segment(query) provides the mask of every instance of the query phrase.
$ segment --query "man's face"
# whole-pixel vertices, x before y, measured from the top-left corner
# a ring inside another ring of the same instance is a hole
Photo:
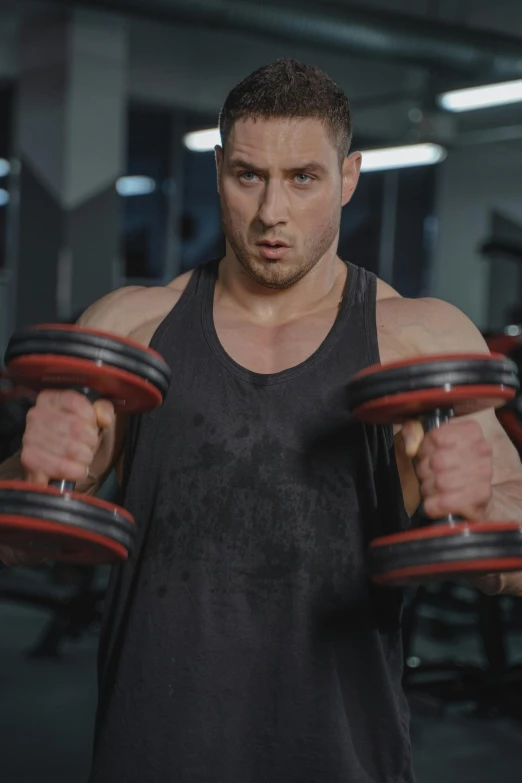
[[[238,260],[251,277],[262,285],[273,288],[286,288],[304,277],[329,251],[336,255],[342,206],[349,200],[357,184],[360,156],[354,155],[346,159],[341,173],[337,150],[325,125],[317,119],[278,119],[237,120],[229,136],[225,150],[216,149],[223,230]]]

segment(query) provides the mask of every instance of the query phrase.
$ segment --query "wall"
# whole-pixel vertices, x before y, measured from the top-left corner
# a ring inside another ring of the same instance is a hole
[[[436,203],[439,231],[433,274],[433,295],[449,301],[459,307],[481,328],[487,327],[487,282],[488,268],[478,249],[489,236],[491,211],[496,210],[522,224],[522,190],[521,183],[522,161],[522,147],[513,143],[505,143],[501,145],[487,145],[454,150],[439,168],[438,189]]]
[[[382,95],[408,92],[422,84],[424,76],[421,70],[386,64],[318,51],[298,45],[290,46],[280,42],[261,41],[247,36],[185,26],[166,25],[129,18],[129,93],[134,99],[157,104],[183,107],[192,110],[217,114],[229,89],[255,69],[280,57],[292,57],[321,67],[343,88],[356,107],[358,98],[375,98],[375,105],[355,111],[356,129],[359,133],[390,138],[401,135],[407,123],[406,118],[411,101],[399,102],[392,106],[382,106]]]

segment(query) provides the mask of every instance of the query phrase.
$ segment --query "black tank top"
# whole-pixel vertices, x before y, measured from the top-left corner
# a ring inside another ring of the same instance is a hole
[[[410,783],[412,779],[407,704],[401,687],[402,655],[400,632],[401,594],[372,586],[366,573],[365,552],[371,537],[405,528],[407,524],[390,429],[363,426],[347,412],[344,387],[354,373],[379,361],[375,315],[376,277],[349,263],[347,283],[336,321],[322,344],[304,363],[270,375],[253,373],[231,360],[219,342],[213,322],[213,297],[219,262],[197,268],[180,300],[156,331],[151,344],[169,362],[174,378],[163,407],[133,419],[128,432],[123,501],[136,520],[140,543],[129,561],[113,570],[100,646],[100,697],[91,783]]]

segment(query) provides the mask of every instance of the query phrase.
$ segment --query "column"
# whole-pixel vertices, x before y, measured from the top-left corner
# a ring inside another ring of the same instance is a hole
[[[126,117],[127,38],[123,20],[112,15],[72,8],[60,13],[49,21],[24,29],[21,43],[21,72],[18,87],[14,151],[18,185],[11,212],[11,220],[17,240],[15,253],[16,283],[16,328],[31,324],[76,318],[81,311],[120,283],[119,252],[120,207],[114,181],[122,174],[125,161]]]

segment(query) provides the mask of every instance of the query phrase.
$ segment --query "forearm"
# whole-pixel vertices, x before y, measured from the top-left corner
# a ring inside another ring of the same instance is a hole
[[[493,486],[491,499],[486,511],[486,519],[493,521],[514,521],[522,523],[522,479],[514,479]]]
[[[522,527],[522,480],[514,479],[493,486],[491,499],[486,511],[486,519],[496,522],[511,521],[520,522]],[[522,597],[522,574],[519,570],[515,572],[500,574],[498,580],[498,588],[491,592],[506,593]]]

